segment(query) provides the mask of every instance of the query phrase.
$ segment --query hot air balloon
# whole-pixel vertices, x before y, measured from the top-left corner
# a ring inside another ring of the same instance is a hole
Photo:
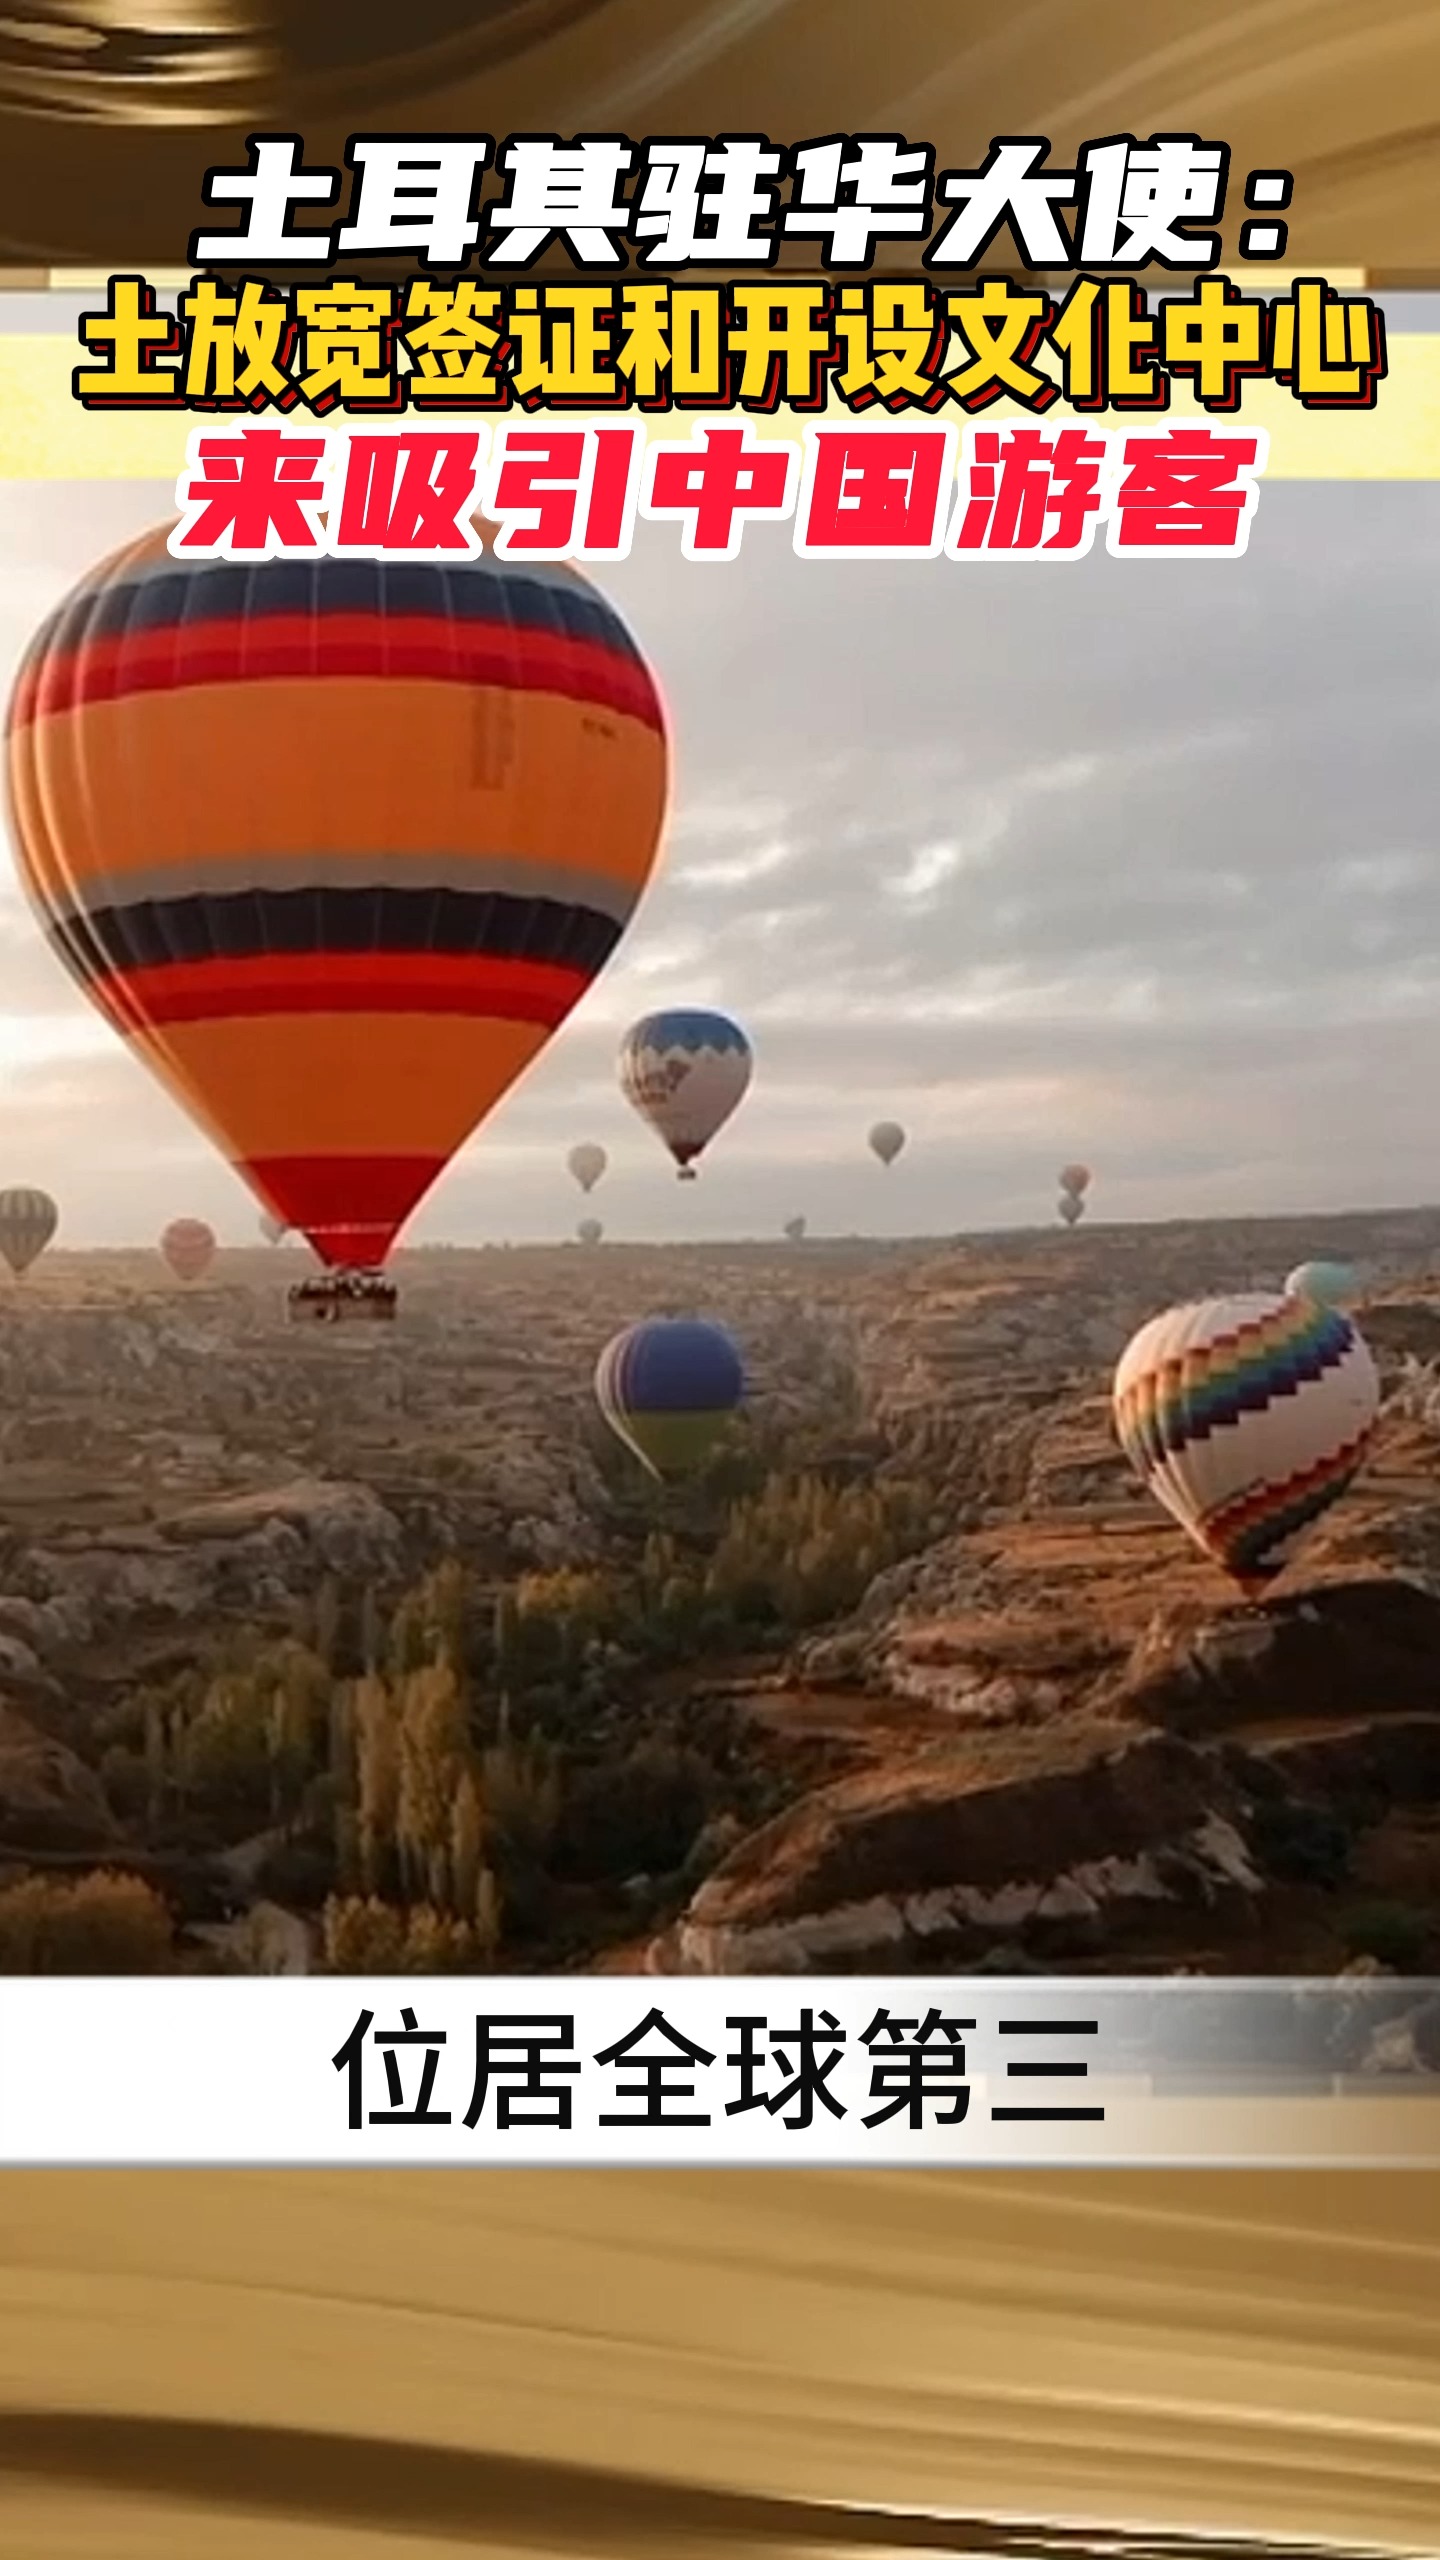
[[[1085,1204],[1081,1198],[1065,1193],[1057,1204],[1059,1216],[1068,1226],[1072,1226],[1083,1217]]]
[[[595,1143],[584,1142],[572,1148],[567,1158],[568,1170],[587,1196],[605,1172],[608,1165],[608,1155],[604,1148]]]
[[[681,1474],[699,1464],[744,1397],[744,1375],[740,1355],[728,1334],[712,1323],[686,1318],[657,1318],[636,1323],[615,1337],[601,1353],[595,1375],[595,1392],[603,1419],[655,1478]]]
[[[17,1187],[0,1192],[0,1254],[17,1278],[24,1274],[51,1242],[58,1228],[59,1212],[54,1200],[43,1191],[29,1187]]]
[[[217,1248],[215,1235],[206,1222],[190,1218],[174,1220],[164,1231],[160,1240],[160,1251],[174,1276],[186,1283],[200,1279],[212,1264]]]
[[[1156,1499],[1247,1594],[1255,1594],[1283,1571],[1304,1535],[1350,1484],[1368,1452],[1379,1410],[1379,1385],[1369,1349],[1343,1312],[1274,1293],[1254,1293],[1186,1305],[1160,1315],[1140,1329],[1121,1358],[1113,1385],[1116,1432],[1127,1457]]]
[[[738,1106],[750,1085],[754,1056],[745,1033],[732,1020],[715,1012],[674,1010],[649,1015],[633,1025],[622,1044],[619,1063],[620,1084],[628,1100],[656,1132],[676,1162],[681,1180],[695,1180],[695,1162]]]
[[[284,1222],[267,1213],[263,1213],[259,1221],[259,1230],[265,1242],[273,1247],[279,1245],[284,1239],[288,1231]]]
[[[868,1133],[868,1144],[871,1150],[887,1168],[898,1158],[906,1143],[906,1133],[897,1122],[883,1121],[874,1125]]]
[[[798,1243],[804,1240],[807,1230],[807,1221],[804,1216],[795,1216],[787,1221],[783,1230],[785,1238],[792,1243]]]
[[[1358,1303],[1363,1293],[1359,1275],[1352,1267],[1340,1262],[1319,1260],[1299,1264],[1284,1281],[1284,1293],[1289,1297],[1306,1300],[1316,1305],[1348,1311]]]
[[[596,1246],[603,1238],[603,1225],[598,1219],[586,1218],[579,1222],[576,1230],[577,1238],[584,1246]]]
[[[1080,1163],[1071,1163],[1062,1168],[1058,1176],[1061,1191],[1078,1198],[1088,1189],[1092,1176],[1089,1168]]]
[[[652,676],[616,612],[571,568],[482,555],[437,562],[287,557],[256,565],[171,557],[163,529],[117,552],[82,582],[31,643],[9,706],[8,785],[21,870],[55,948],[102,1014],[225,1151],[267,1212],[308,1237],[327,1272],[291,1295],[296,1314],[362,1314],[369,1276],[377,1314],[394,1301],[375,1277],[404,1225],[450,1160],[543,1048],[614,951],[656,862],[667,789],[665,721]]]

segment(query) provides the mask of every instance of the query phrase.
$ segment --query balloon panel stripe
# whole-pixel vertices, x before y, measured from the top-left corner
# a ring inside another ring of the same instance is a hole
[[[558,899],[427,886],[268,888],[258,884],[245,891],[135,901],[75,912],[51,938],[63,938],[62,957],[82,952],[81,968],[86,980],[203,962],[317,954],[366,954],[388,960],[412,955],[547,964],[589,977],[604,967],[623,930],[611,915]]]
[[[94,704],[141,694],[300,677],[316,681],[385,677],[552,694],[626,717],[660,734],[665,722],[655,690],[643,670],[601,644],[535,631],[518,648],[515,634],[502,627],[454,626],[438,616],[391,619],[354,616],[316,624],[299,617],[259,626],[238,622],[94,642],[87,637],[71,650],[58,649],[26,664],[16,685],[7,722],[11,731]]]
[[[30,655],[78,639],[77,619],[96,638],[243,619],[246,623],[298,616],[310,621],[337,615],[439,615],[449,622],[492,621],[500,626],[602,641],[643,668],[645,662],[625,623],[599,592],[563,565],[498,560],[491,552],[445,562],[282,556],[263,562],[233,561],[201,555],[178,561],[168,548],[168,527],[151,532],[106,561],[38,626]]]
[[[290,1015],[445,1014],[557,1027],[591,983],[591,973],[553,965],[428,954],[318,954],[264,955],[237,961],[222,959],[113,974],[103,983],[107,1010],[118,1023],[137,1031],[162,1025]]]
[[[267,1157],[238,1161],[237,1168],[266,1199],[286,1225],[307,1235],[327,1261],[367,1263],[384,1259],[400,1229],[444,1169],[446,1156],[420,1153],[404,1156]]]
[[[1266,1570],[1266,1560],[1329,1509],[1358,1473],[1374,1435],[1368,1430],[1335,1455],[1276,1484],[1267,1485],[1202,1521],[1203,1538],[1233,1571],[1253,1576]],[[1287,1559],[1281,1558],[1269,1571],[1278,1572]]]

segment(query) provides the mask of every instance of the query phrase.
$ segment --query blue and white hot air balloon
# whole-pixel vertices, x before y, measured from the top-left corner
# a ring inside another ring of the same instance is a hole
[[[681,1180],[694,1180],[696,1160],[742,1101],[752,1079],[753,1053],[747,1035],[730,1018],[712,1011],[674,1010],[649,1015],[632,1026],[622,1045],[619,1063],[620,1084],[626,1098],[655,1131],[675,1161]]]
[[[1284,1283],[1286,1297],[1302,1299],[1313,1305],[1348,1311],[1358,1304],[1363,1292],[1360,1276],[1352,1266],[1338,1261],[1315,1260],[1302,1263],[1290,1272]]]

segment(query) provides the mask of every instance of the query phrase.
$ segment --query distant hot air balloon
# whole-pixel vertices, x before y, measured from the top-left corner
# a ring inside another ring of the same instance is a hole
[[[289,1231],[284,1222],[267,1213],[263,1213],[259,1221],[259,1230],[265,1242],[272,1246],[277,1246],[282,1242]]]
[[[1341,1262],[1319,1260],[1299,1264],[1288,1276],[1284,1284],[1285,1295],[1305,1300],[1322,1307],[1331,1307],[1346,1311],[1357,1305],[1363,1293],[1359,1275],[1352,1267]]]
[[[18,1279],[35,1261],[52,1240],[58,1228],[59,1212],[54,1200],[41,1190],[25,1186],[0,1191],[0,1254]]]
[[[868,1144],[871,1150],[887,1168],[898,1158],[906,1143],[906,1133],[899,1123],[883,1121],[873,1125],[868,1134]]]
[[[656,1478],[680,1474],[699,1464],[744,1397],[744,1374],[740,1355],[728,1334],[712,1323],[686,1318],[657,1318],[636,1323],[614,1338],[601,1353],[594,1377],[599,1409],[609,1426]]]
[[[1119,1362],[1113,1388],[1114,1421],[1122,1449],[1151,1492],[1205,1552],[1248,1593],[1256,1593],[1283,1571],[1304,1535],[1350,1484],[1369,1450],[1379,1409],[1379,1385],[1369,1349],[1343,1312],[1273,1293],[1254,1293],[1182,1306],[1151,1320],[1135,1335]]]
[[[1057,1203],[1059,1216],[1068,1226],[1072,1226],[1083,1217],[1085,1205],[1083,1199],[1070,1194],[1064,1194]]]
[[[171,557],[164,528],[115,553],[84,580],[32,641],[9,704],[8,787],[21,871],[55,948],[101,1013],[220,1146],[270,1214],[307,1236],[328,1272],[291,1297],[305,1312],[362,1313],[366,1285],[437,1178],[586,992],[616,946],[654,868],[668,787],[664,714],[649,669],[614,609],[570,567],[481,554],[442,562],[290,557],[257,565]]]
[[[745,1033],[726,1016],[710,1011],[673,1010],[649,1015],[633,1025],[622,1044],[619,1063],[620,1084],[627,1099],[656,1132],[676,1162],[681,1180],[695,1179],[694,1164],[746,1094],[753,1072],[753,1053]]]
[[[160,1240],[160,1251],[173,1274],[183,1282],[189,1283],[202,1277],[212,1264],[217,1248],[215,1234],[205,1222],[190,1218],[182,1218],[174,1221],[165,1229]]]
[[[571,1149],[567,1158],[568,1171],[587,1195],[604,1174],[608,1165],[607,1150],[592,1142],[582,1142]]]
[[[1059,1175],[1059,1186],[1062,1192],[1079,1198],[1088,1188],[1092,1179],[1090,1169],[1080,1163],[1071,1163],[1062,1168]]]
[[[603,1238],[603,1224],[596,1218],[584,1218],[579,1222],[576,1230],[577,1238],[584,1246],[596,1246]]]
[[[787,1221],[783,1231],[786,1239],[792,1243],[799,1243],[804,1239],[807,1231],[807,1219],[803,1216],[795,1216]]]

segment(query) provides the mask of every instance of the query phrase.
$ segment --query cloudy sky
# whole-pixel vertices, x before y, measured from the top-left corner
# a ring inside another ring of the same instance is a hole
[[[1440,1201],[1440,867],[1435,779],[1440,612],[1440,485],[1264,483],[1245,558],[1194,565],[1091,559],[1036,568],[800,563],[780,528],[754,527],[733,565],[686,565],[668,528],[641,527],[633,558],[603,578],[660,671],[675,723],[679,776],[667,864],[609,974],[434,1194],[412,1230],[415,1241],[563,1236],[583,1209],[562,1156],[582,1136],[607,1145],[613,1170],[591,1204],[614,1235],[765,1234],[798,1210],[817,1232],[939,1233],[1051,1220],[1056,1166],[1077,1154],[1096,1168],[1091,1215],[1133,1219]],[[65,1242],[147,1241],[172,1214],[200,1214],[237,1243],[253,1235],[254,1209],[239,1183],[96,1020],[44,947],[7,862],[0,883],[0,1182],[41,1181],[61,1199]],[[757,1047],[757,1082],[695,1186],[680,1187],[614,1087],[614,1047],[633,1014],[669,1002],[717,1004],[743,1019]],[[0,683],[37,620],[99,552],[171,511],[168,488],[141,484],[0,484]],[[864,1151],[865,1128],[879,1115],[905,1122],[911,1149],[887,1176]]]

